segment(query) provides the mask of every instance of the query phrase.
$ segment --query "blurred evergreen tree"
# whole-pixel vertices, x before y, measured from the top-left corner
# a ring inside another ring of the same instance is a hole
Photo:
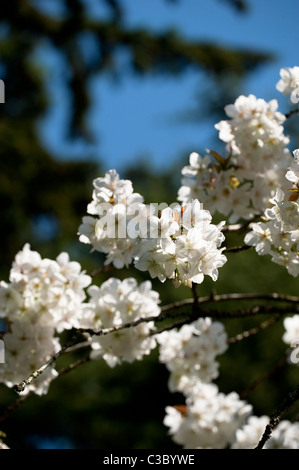
[[[90,143],[91,136],[85,118],[90,103],[88,85],[90,78],[104,72],[120,76],[130,68],[137,74],[143,75],[151,73],[178,75],[190,67],[206,72],[210,80],[222,82],[224,76],[231,76],[231,84],[271,58],[268,54],[253,51],[235,50],[216,44],[187,40],[176,31],[167,31],[158,34],[145,29],[131,30],[124,26],[125,1],[109,0],[86,2],[75,0],[59,0],[52,2],[41,0],[14,0],[2,3],[0,18],[0,71],[6,87],[6,102],[0,106],[1,165],[0,184],[0,203],[2,208],[1,259],[1,271],[4,276],[14,255],[22,246],[26,240],[33,240],[36,248],[42,250],[43,255],[54,256],[59,250],[69,248],[76,232],[80,218],[90,197],[90,183],[100,168],[100,164],[85,160],[83,153],[81,162],[69,160],[65,162],[55,158],[41,143],[36,124],[48,109],[47,78],[41,64],[36,57],[36,51],[47,45],[65,61],[67,72],[64,79],[70,93],[72,106],[70,122],[66,124],[69,140],[81,138]],[[106,20],[99,20],[88,14],[88,4],[104,4],[111,11]],[[129,68],[119,70],[117,63],[117,54],[121,49],[128,52]],[[229,1],[239,11],[244,11],[245,2]],[[216,86],[217,91],[224,88]]]

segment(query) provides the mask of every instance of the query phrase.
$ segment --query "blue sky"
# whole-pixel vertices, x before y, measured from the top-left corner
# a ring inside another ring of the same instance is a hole
[[[61,85],[64,71],[62,63],[60,67],[55,67],[49,89],[53,102],[51,109],[40,125],[40,131],[45,146],[56,155],[65,158],[78,158],[84,152],[86,158],[99,159],[105,170],[116,168],[120,173],[128,164],[132,164],[142,157],[148,159],[157,170],[165,168],[179,158],[185,155],[187,162],[189,150],[198,151],[207,147],[217,134],[212,123],[182,123],[175,118],[187,108],[192,108],[195,94],[204,84],[205,75],[189,71],[179,78],[152,76],[138,78],[129,73],[118,85],[105,76],[95,79],[90,86],[92,104],[88,117],[96,143],[90,148],[85,148],[81,142],[71,146],[65,141],[63,133],[63,123],[67,115],[67,108],[62,103],[68,103],[67,91]],[[248,0],[250,8],[246,14],[240,15],[221,0],[182,0],[173,3],[162,0],[122,0],[125,7],[125,24],[131,28],[144,26],[158,32],[168,28],[176,28],[183,37],[199,40],[210,41],[223,45],[274,53],[277,59],[272,63],[264,66],[245,80],[243,94],[252,93],[267,100],[277,98],[283,107],[287,105],[287,99],[280,96],[275,87],[279,77],[280,67],[299,65],[298,49],[299,39],[298,17],[299,13],[299,2],[295,0]],[[106,12],[101,3],[94,0],[83,0],[89,7],[92,15],[105,16]]]

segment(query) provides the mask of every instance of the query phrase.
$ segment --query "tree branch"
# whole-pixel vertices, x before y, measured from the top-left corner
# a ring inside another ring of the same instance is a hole
[[[95,270],[89,275],[93,278],[101,274],[103,274],[111,270],[114,267],[110,264],[109,264]]]
[[[198,318],[202,318],[207,317],[219,319],[232,318],[242,318],[266,313],[268,314],[275,313],[281,316],[285,314],[294,313],[299,313],[299,298],[295,297],[276,294],[233,294],[213,295],[209,297],[198,298],[196,293],[193,288],[193,298],[182,301],[175,302],[162,308],[159,316],[153,316],[145,318],[140,318],[134,321],[115,327],[98,330],[88,329],[78,329],[73,337],[54,355],[42,366],[36,370],[26,379],[13,388],[19,393],[23,392],[33,379],[37,378],[63,354],[70,348],[76,345],[80,336],[88,334],[92,336],[101,336],[113,333],[120,330],[137,326],[142,323],[147,322],[159,322],[178,317],[168,312],[188,305],[193,304],[192,312],[187,317],[186,321],[193,321]],[[202,306],[207,303],[213,303],[229,301],[252,300],[258,300],[270,300],[276,302],[290,303],[292,306],[283,306],[260,305],[249,308],[232,311],[219,311],[215,309],[199,309],[199,305]]]
[[[299,398],[299,387],[298,385],[294,391],[288,393],[288,394],[274,413],[271,415],[269,423],[266,427],[262,437],[259,442],[255,449],[262,449],[271,436],[272,432],[278,425],[283,415]]]
[[[254,335],[267,328],[278,321],[281,317],[281,315],[277,314],[275,316],[261,323],[259,326],[251,328],[251,329],[243,331],[243,332],[235,336],[228,339],[228,344],[233,344],[251,336]]]
[[[224,251],[224,253],[235,253],[248,250],[254,247],[247,245],[243,245],[241,246],[229,248],[226,248]]]
[[[75,362],[64,368],[59,370],[58,373],[58,377],[59,377],[66,374],[67,373],[88,362],[92,360],[90,357],[91,356],[88,356],[84,358]],[[58,378],[54,379],[55,380]]]
[[[242,400],[246,399],[261,383],[267,379],[272,375],[273,375],[281,368],[287,363],[287,357],[285,354],[278,362],[276,365],[269,370],[254,381],[253,382],[248,388],[241,393],[239,395]]]
[[[200,305],[208,303],[215,303],[231,301],[252,300],[261,300],[277,302],[296,304],[299,303],[299,297],[275,293],[269,294],[243,293],[233,293],[229,294],[212,294],[209,296],[199,297],[197,302]],[[194,300],[193,298],[189,298],[181,301],[177,301],[167,305],[161,307],[161,311],[165,313],[169,311],[179,309],[193,304]]]
[[[297,108],[290,111],[290,112],[285,114],[285,116],[287,119],[294,115],[295,114],[299,113],[299,108]]]
[[[81,334],[85,332],[81,330],[77,330],[77,331],[73,337],[55,354],[42,366],[38,369],[33,372],[29,377],[14,387],[15,391],[19,393],[23,392],[32,381],[34,379],[38,377],[50,366],[64,353],[71,347],[78,343],[81,343],[77,340],[83,335]]]
[[[33,393],[31,390],[29,393],[18,398],[13,404],[8,407],[0,417],[0,423],[1,423],[11,415],[15,410],[19,408],[19,407],[29,396],[33,394]]]

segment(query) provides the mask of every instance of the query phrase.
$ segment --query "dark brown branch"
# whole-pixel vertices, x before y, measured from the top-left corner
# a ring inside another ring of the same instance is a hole
[[[294,391],[288,393],[288,394],[277,409],[273,413],[270,418],[269,423],[266,427],[263,435],[255,449],[262,449],[271,436],[272,432],[278,425],[282,417],[287,411],[299,398],[299,387],[298,385]]]
[[[235,253],[248,250],[254,247],[247,245],[243,245],[241,246],[230,248],[228,248],[224,250],[224,253]]]
[[[88,356],[84,358],[75,362],[64,368],[59,370],[58,375],[58,377],[64,375],[69,372],[70,372],[80,366],[92,360],[90,357],[91,356]],[[56,380],[55,378],[54,380]]]
[[[216,302],[236,301],[245,300],[264,300],[278,302],[294,303],[295,304],[299,302],[299,297],[282,294],[275,293],[269,294],[243,293],[230,293],[232,294],[211,295],[213,296],[199,298],[198,301],[199,303]]]
[[[10,416],[13,412],[17,410],[22,403],[30,396],[34,394],[34,393],[35,392],[31,391],[27,393],[27,394],[20,397],[11,405],[10,405],[0,417],[0,423],[2,422]],[[92,361],[91,360],[90,356],[88,356],[64,368],[59,370],[57,377],[54,380],[63,375],[90,361]],[[71,352],[68,350],[64,351],[67,352]]]
[[[277,302],[288,303],[294,304],[299,303],[299,297],[275,293],[269,294],[243,293],[233,293],[229,294],[219,294],[221,295],[214,294],[204,297],[198,297],[198,304],[215,303],[231,301],[252,300],[261,300]],[[167,305],[161,307],[161,311],[165,313],[169,311],[179,309],[193,304],[194,300],[193,298],[189,298],[179,301],[177,301]]]
[[[228,339],[228,344],[233,344],[251,336],[257,334],[261,331],[267,328],[278,321],[281,317],[281,315],[277,314],[275,316],[270,318],[271,319],[266,320],[259,325],[243,332],[235,336]]]
[[[111,270],[112,269],[112,265],[106,265],[93,271],[90,275],[93,279],[94,278],[99,275],[102,274],[103,274]]]
[[[11,415],[14,411],[18,409],[21,404],[31,395],[34,393],[31,390],[29,393],[20,397],[11,405],[10,405],[0,417],[0,423],[1,423]]]
[[[269,370],[254,381],[253,382],[248,388],[241,393],[239,394],[241,399],[245,399],[263,382],[271,376],[273,375],[287,363],[287,357],[285,354],[278,362],[276,365]]]
[[[215,319],[229,319],[246,318],[264,314],[276,314],[281,317],[287,314],[299,313],[299,305],[285,306],[287,307],[264,305],[259,305],[248,309],[241,309],[233,311],[219,311],[212,309],[202,311],[202,313],[197,317],[209,317]]]
[[[32,381],[34,379],[38,377],[50,366],[64,353],[71,347],[78,343],[80,343],[79,338],[83,336],[81,335],[85,332],[81,330],[77,330],[77,331],[73,337],[55,354],[42,366],[38,369],[33,372],[29,377],[14,387],[15,391],[19,393],[23,392]]]
[[[299,108],[297,108],[290,111],[290,112],[285,114],[285,116],[287,119],[294,115],[295,114],[299,113]]]
[[[172,303],[161,307],[161,312],[167,312],[191,305],[194,303],[194,299],[193,298],[190,298],[179,301],[176,301]]]

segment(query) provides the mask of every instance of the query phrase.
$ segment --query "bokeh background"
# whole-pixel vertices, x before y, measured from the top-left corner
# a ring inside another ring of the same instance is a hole
[[[208,148],[224,152],[213,125],[225,117],[224,106],[235,101],[240,94],[253,94],[266,100],[278,99],[282,113],[289,111],[289,103],[275,88],[281,67],[298,65],[298,24],[299,5],[296,0],[261,2],[257,0],[66,0],[13,0],[0,3],[0,77],[5,81],[5,103],[0,105],[0,131],[1,279],[7,280],[13,258],[26,242],[45,257],[55,258],[61,251],[66,251],[90,273],[104,264],[101,254],[90,254],[89,247],[78,243],[77,230],[92,194],[92,180],[112,167],[124,178],[132,179],[135,191],[143,194],[147,202],[174,202],[180,185],[180,169],[187,164],[190,151],[202,153]],[[180,403],[181,397],[167,391],[167,370],[157,360],[157,350],[142,362],[110,369],[101,361],[89,363],[53,382],[47,395],[42,397],[30,396],[0,427],[7,434],[6,443],[13,448],[71,448],[123,449],[142,448],[170,449],[174,447],[163,424],[165,405]],[[228,354],[221,358],[221,373],[217,382],[223,392],[237,391],[255,406],[256,415],[272,413],[287,391],[297,384],[298,371],[297,367],[275,367],[286,353],[280,337],[283,329],[280,321],[260,335],[232,346]],[[299,282],[287,274],[284,269],[250,251],[231,255],[228,263],[221,269],[218,283],[208,280],[200,286],[199,294],[238,292],[281,292],[297,295]],[[174,289],[171,282],[161,285],[154,280],[153,287],[160,292],[162,304],[191,296],[187,288]],[[112,270],[96,278],[99,284],[112,275],[123,278],[133,275],[141,282],[147,275],[133,270]],[[15,392],[0,384],[0,414],[17,399]],[[287,132],[291,138],[290,149],[296,148],[298,141],[298,116],[293,116],[287,123]],[[258,323],[253,320],[225,322],[231,336]],[[69,363],[70,357],[58,360],[58,369]]]

